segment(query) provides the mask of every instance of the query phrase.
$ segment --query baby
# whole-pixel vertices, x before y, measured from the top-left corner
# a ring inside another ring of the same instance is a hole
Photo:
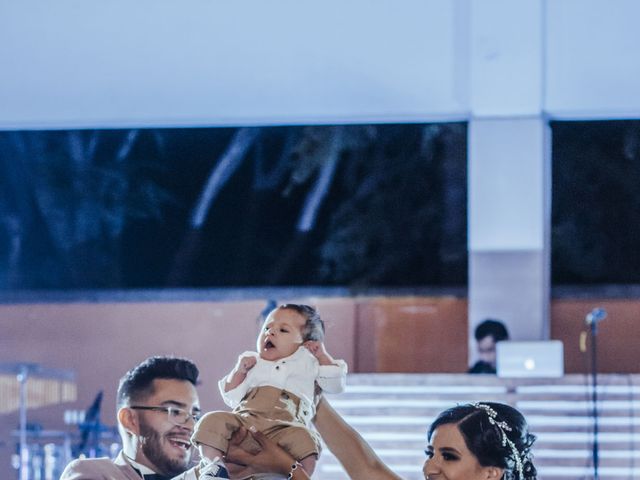
[[[226,454],[230,437],[240,427],[254,427],[273,439],[293,456],[311,477],[320,449],[320,440],[317,434],[307,427],[315,414],[314,395],[316,384],[323,390],[330,393],[339,393],[344,390],[348,365],[342,360],[334,360],[327,352],[324,346],[324,323],[314,308],[306,305],[284,304],[272,310],[266,318],[257,340],[257,352],[244,352],[230,373],[219,382],[219,387],[225,403],[233,408],[232,412],[218,411],[206,413],[197,424],[191,440],[199,449],[202,458],[213,463]],[[246,435],[244,448],[251,451],[257,447],[250,435]]]

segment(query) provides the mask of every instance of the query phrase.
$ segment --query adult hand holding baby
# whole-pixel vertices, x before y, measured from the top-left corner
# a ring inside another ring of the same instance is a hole
[[[267,472],[285,475],[291,474],[290,478],[305,480],[311,477],[301,468],[297,471],[292,471],[292,466],[297,464],[296,460],[273,440],[254,428],[246,429],[242,426],[232,437],[225,460],[230,463],[240,466],[248,466],[242,474],[247,473],[250,467],[252,472]],[[242,444],[246,435],[250,435],[259,444],[260,448],[258,451],[248,451],[242,448]],[[239,469],[231,467],[237,471],[232,477],[238,477]]]

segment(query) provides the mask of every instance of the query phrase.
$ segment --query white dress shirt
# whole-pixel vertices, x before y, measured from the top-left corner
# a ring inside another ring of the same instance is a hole
[[[306,347],[302,346],[290,356],[274,361],[263,360],[257,352],[244,352],[239,358],[246,356],[254,356],[258,361],[249,371],[244,381],[235,388],[227,392],[224,391],[227,380],[227,376],[220,380],[218,384],[222,397],[229,407],[234,408],[238,405],[248,391],[254,387],[269,386],[283,389],[295,395],[306,402],[314,408],[315,381],[325,391],[329,393],[341,393],[345,389],[347,369],[347,364],[342,360],[335,360],[336,365],[320,365],[318,361]]]

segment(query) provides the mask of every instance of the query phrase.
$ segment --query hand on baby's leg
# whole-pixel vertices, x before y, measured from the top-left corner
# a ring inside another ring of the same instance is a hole
[[[299,462],[307,473],[310,478],[313,473],[316,465],[317,459],[317,455],[310,455],[300,460]]]

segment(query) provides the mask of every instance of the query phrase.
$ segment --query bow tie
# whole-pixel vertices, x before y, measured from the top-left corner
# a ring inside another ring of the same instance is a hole
[[[145,474],[143,475],[139,469],[133,466],[132,467],[135,472],[139,475],[141,479],[146,480],[170,480],[174,477],[170,476],[166,476],[159,474],[154,473],[150,474]]]

